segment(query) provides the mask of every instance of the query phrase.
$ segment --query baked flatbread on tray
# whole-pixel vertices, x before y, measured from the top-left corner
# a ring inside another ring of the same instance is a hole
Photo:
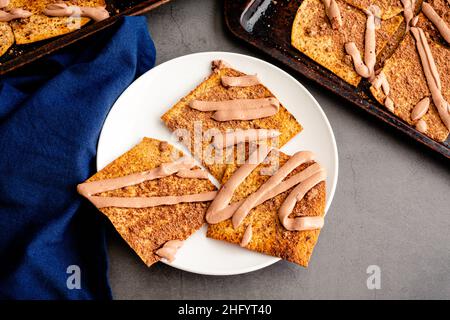
[[[341,13],[343,25],[337,30],[333,30],[326,14],[324,5],[321,0],[304,0],[298,10],[293,25],[291,42],[294,47],[353,86],[358,86],[361,78],[355,71],[351,57],[347,55],[344,48],[346,42],[354,42],[362,55],[364,51],[364,39],[367,17],[365,13],[340,0],[336,0]],[[378,59],[382,54],[383,50],[390,41],[394,41],[403,20],[403,16],[396,16],[390,19],[381,21],[381,27],[376,30],[376,50]]]
[[[278,112],[271,116],[258,119],[248,120],[217,121],[212,118],[213,112],[198,111],[190,107],[190,103],[194,100],[209,101],[219,101],[239,99],[254,99],[274,97],[274,95],[262,84],[245,87],[224,87],[221,82],[221,76],[237,77],[246,75],[245,74],[232,68],[228,64],[217,69],[205,80],[191,92],[183,98],[161,117],[166,126],[173,131],[180,130],[188,130],[190,137],[194,137],[195,129],[195,123],[201,123],[201,130],[203,134],[211,129],[217,130],[224,133],[228,130],[247,129],[271,129],[279,131],[280,134],[276,141],[277,147],[281,147],[302,130],[301,126],[293,116],[280,104]],[[196,152],[194,144],[196,139],[192,138],[190,144],[185,142],[190,149],[192,154],[201,161],[214,177],[220,181],[227,165],[234,162],[237,158],[236,153],[238,148],[234,148],[230,159],[228,152],[223,152],[223,160],[206,163],[202,153]],[[202,151],[206,150],[211,143],[211,139],[207,138],[202,139]],[[248,154],[248,145],[246,145],[246,157]]]
[[[5,54],[14,43],[14,35],[10,26],[9,23],[5,22],[0,22],[0,57]]]
[[[318,239],[320,230],[296,231],[289,231],[281,224],[278,213],[281,205],[293,188],[253,208],[237,229],[234,228],[230,218],[217,224],[212,224],[208,226],[207,236],[214,239],[240,244],[249,225],[251,225],[252,235],[250,242],[245,246],[247,249],[274,256],[296,263],[302,266],[307,267],[315,245]],[[326,184],[323,180],[307,192],[301,201],[297,202],[290,217],[306,216],[324,216],[326,197]],[[262,163],[251,172],[235,191],[230,204],[246,198],[260,188],[271,176],[262,174],[261,168],[270,168],[271,163]],[[295,168],[283,181],[288,179],[314,164],[316,161],[309,161]],[[237,165],[228,165],[222,183],[228,181],[237,168]],[[279,152],[279,166],[281,167],[291,156]]]
[[[184,240],[201,227],[205,222],[204,216],[210,201],[182,203],[144,208],[108,207],[100,208],[101,212],[106,215],[118,232],[145,263],[148,267],[162,258],[155,253],[167,242],[173,240]],[[149,138],[144,138],[140,143],[87,180],[89,182],[125,176],[157,168],[162,164],[172,162],[174,154],[183,155],[167,142]],[[165,177],[140,183],[119,189],[98,194],[100,197],[158,197],[188,195],[197,194],[216,190],[215,186],[207,179],[183,178],[176,175],[170,175]]]
[[[27,44],[51,38],[72,32],[76,30],[90,21],[90,19],[88,18],[48,17],[41,12],[50,4],[58,2],[54,0],[11,0],[9,7],[20,8],[27,10],[33,13],[31,17],[14,21],[11,22],[17,44]],[[71,1],[58,1],[71,5],[83,6],[86,7],[105,6],[105,0],[73,0]]]
[[[379,16],[384,20],[389,19],[403,12],[403,6],[401,0],[343,0],[347,3],[357,8],[362,9],[367,9],[371,6],[376,6],[379,11]]]
[[[395,105],[394,114],[413,126],[416,122],[411,119],[411,113],[413,109],[420,101],[426,97],[430,97],[430,104],[428,112],[421,119],[426,122],[427,128],[426,135],[433,139],[441,142],[446,140],[449,134],[448,130],[442,121],[436,108],[431,98],[431,94],[427,84],[415,43],[412,35],[408,33],[392,57],[387,60],[382,71],[385,74],[390,87],[390,97],[393,101]],[[428,42],[437,67],[442,85],[442,94],[446,101],[450,101],[450,49],[442,45],[435,42],[428,38]],[[382,104],[386,96],[384,95],[383,90],[377,90],[372,86],[371,91],[375,98]]]

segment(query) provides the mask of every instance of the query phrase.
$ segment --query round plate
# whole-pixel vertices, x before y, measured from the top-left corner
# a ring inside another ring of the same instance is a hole
[[[256,74],[303,126],[303,131],[286,144],[281,150],[289,154],[302,150],[310,150],[316,153],[318,161],[328,170],[326,211],[328,210],[335,192],[338,174],[338,156],[334,134],[325,114],[315,99],[297,80],[282,70],[264,61],[245,55],[221,52],[203,52],[180,57],[164,63],[147,72],[126,89],[113,106],[104,124],[99,140],[97,154],[97,170],[101,169],[135,145],[145,136],[167,141],[184,151],[187,149],[172,139],[171,131],[161,122],[160,117],[180,99],[191,91],[210,74],[211,60],[223,59],[237,69],[249,74]],[[200,230],[190,237],[179,251],[175,260],[170,265],[176,268],[200,274],[217,275],[231,275],[254,271],[275,263],[279,258],[257,253],[226,242],[206,238],[206,225]]]

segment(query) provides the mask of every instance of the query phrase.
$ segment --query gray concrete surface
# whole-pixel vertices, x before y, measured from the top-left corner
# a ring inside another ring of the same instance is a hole
[[[435,299],[450,298],[450,162],[435,156],[400,134],[302,78],[297,77],[317,99],[328,116],[336,136],[340,157],[340,171],[337,192],[308,270],[283,261],[259,271],[243,275],[224,277],[203,276],[180,271],[160,264],[147,268],[114,232],[109,238],[110,260],[110,279],[115,299],[294,299],[395,299]],[[223,25],[220,1],[206,0],[177,0],[148,14],[148,24],[158,50],[158,64],[187,53],[218,50],[244,53],[270,60],[240,43],[227,33]],[[381,270],[381,290],[368,290],[366,282],[368,275],[366,271],[369,265],[378,265]]]

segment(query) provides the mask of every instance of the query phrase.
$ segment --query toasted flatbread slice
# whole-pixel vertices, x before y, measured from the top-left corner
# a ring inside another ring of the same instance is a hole
[[[422,13],[419,14],[419,19],[416,26],[422,28],[433,41],[439,42],[445,45],[450,46],[446,42],[442,37],[439,31],[429,19]],[[428,0],[427,3],[431,5],[438,15],[445,21],[448,26],[450,26],[450,3],[446,0]]]
[[[221,83],[221,76],[240,76],[245,74],[229,67],[220,69],[213,73],[190,93],[183,98],[161,117],[162,121],[173,131],[178,130],[188,130],[190,137],[194,136],[195,123],[201,123],[201,131],[204,133],[211,129],[220,130],[223,134],[229,129],[274,129],[279,131],[280,135],[277,140],[279,148],[282,146],[303,129],[292,115],[280,104],[279,110],[275,115],[265,118],[248,121],[231,121],[219,122],[211,118],[212,112],[203,112],[189,108],[189,103],[193,100],[217,101],[237,99],[250,99],[271,97],[275,96],[265,86],[261,84],[249,87],[235,87],[225,88]],[[225,152],[223,152],[223,160],[212,163],[206,163],[203,158],[203,153],[196,151],[194,147],[195,139],[191,138],[191,142],[188,146],[195,157],[199,158],[212,175],[220,181],[227,166],[230,162]],[[212,141],[206,139],[202,139],[202,150],[206,150]],[[232,164],[237,158],[235,152],[230,159]],[[248,146],[246,146],[246,152],[248,155]]]
[[[121,236],[148,266],[160,260],[160,257],[155,254],[156,250],[169,240],[185,240],[203,225],[205,215],[209,202],[199,202],[195,203],[185,203],[138,209],[108,207],[99,210],[107,216]],[[118,177],[153,169],[164,163],[173,161],[173,155],[177,152],[174,147],[165,142],[145,137],[140,143],[90,178],[86,181],[94,181]],[[135,197],[145,197],[194,194],[216,190],[215,186],[207,179],[182,178],[174,175],[149,181],[136,185],[99,194],[101,196]]]
[[[409,124],[413,125],[414,123],[411,118],[411,112],[418,102],[427,96],[431,96],[422,67],[413,36],[408,33],[392,57],[387,60],[382,70],[385,74],[390,86],[390,97],[394,101],[395,107],[394,114]],[[433,55],[440,77],[442,85],[442,92],[445,99],[450,102],[450,50],[447,48],[433,41],[429,40],[429,45]],[[437,141],[445,141],[449,134],[449,132],[442,121],[434,104],[431,101],[429,110],[422,118],[427,124],[428,128],[426,135]],[[382,90],[377,90],[371,86],[371,92],[378,101],[383,104],[385,96]]]
[[[322,0],[304,0],[298,10],[293,25],[291,39],[292,45],[297,49],[347,82],[354,86],[358,86],[361,78],[355,71],[351,57],[346,54],[344,47],[346,42],[355,42],[362,55],[364,51],[364,42],[365,28],[367,17],[363,12],[339,0],[337,2],[340,9],[343,22],[343,26],[338,31],[332,29],[323,4]],[[391,19],[381,22],[381,26],[376,33],[376,46],[377,56],[379,57],[388,42],[392,40],[392,37],[400,27],[403,20],[402,16],[396,16]]]
[[[307,267],[315,245],[321,230],[301,231],[287,231],[279,220],[278,211],[282,203],[292,189],[289,190],[267,201],[253,209],[238,228],[234,229],[230,219],[217,224],[208,226],[207,236],[214,239],[240,244],[244,233],[248,225],[252,224],[252,237],[250,242],[245,248],[284,259],[298,264],[302,266]],[[326,197],[326,182],[320,182],[306,194],[304,198],[296,204],[291,217],[300,216],[324,216]],[[270,175],[260,175],[260,169],[270,166],[270,164],[261,164],[244,180],[234,193],[231,203],[241,200],[258,190],[261,185],[270,178]],[[222,183],[226,182],[238,167],[230,164],[225,172]],[[298,173],[315,162],[311,161],[296,168],[286,179]],[[280,152],[279,163],[280,167],[291,157]]]
[[[385,20],[389,19],[403,12],[403,6],[401,0],[343,0],[347,3],[357,8],[362,9],[368,9],[371,5],[379,8],[379,12],[381,19]]]
[[[14,35],[10,26],[9,23],[5,22],[0,22],[0,57],[4,55],[14,43]]]
[[[34,14],[26,19],[22,19],[11,22],[17,44],[24,44],[31,43],[51,38],[72,32],[76,30],[90,21],[90,19],[86,18],[49,17],[41,13],[46,7],[47,5],[57,2],[54,0],[36,0],[32,1],[26,0],[11,0],[9,7],[22,8],[30,11]],[[74,0],[70,1],[62,1],[69,5],[88,6],[105,6],[105,0]]]

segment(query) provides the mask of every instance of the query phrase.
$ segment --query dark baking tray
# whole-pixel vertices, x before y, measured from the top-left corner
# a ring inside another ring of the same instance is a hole
[[[291,69],[312,80],[321,86],[359,107],[433,150],[450,159],[450,138],[443,143],[437,142],[422,134],[406,123],[389,112],[381,105],[371,97],[367,87],[363,83],[356,89],[291,46],[290,41],[292,24],[298,8],[303,0],[224,0],[224,10],[225,22],[230,31],[237,37],[262,51]]]
[[[109,19],[96,23],[90,23],[82,28],[71,33],[54,38],[30,44],[22,45],[15,45],[4,55],[0,59],[0,75],[16,69],[77,41],[91,35],[112,25],[119,20],[121,16],[128,15],[137,15],[145,13],[171,0],[106,0],[107,8],[111,15]]]

